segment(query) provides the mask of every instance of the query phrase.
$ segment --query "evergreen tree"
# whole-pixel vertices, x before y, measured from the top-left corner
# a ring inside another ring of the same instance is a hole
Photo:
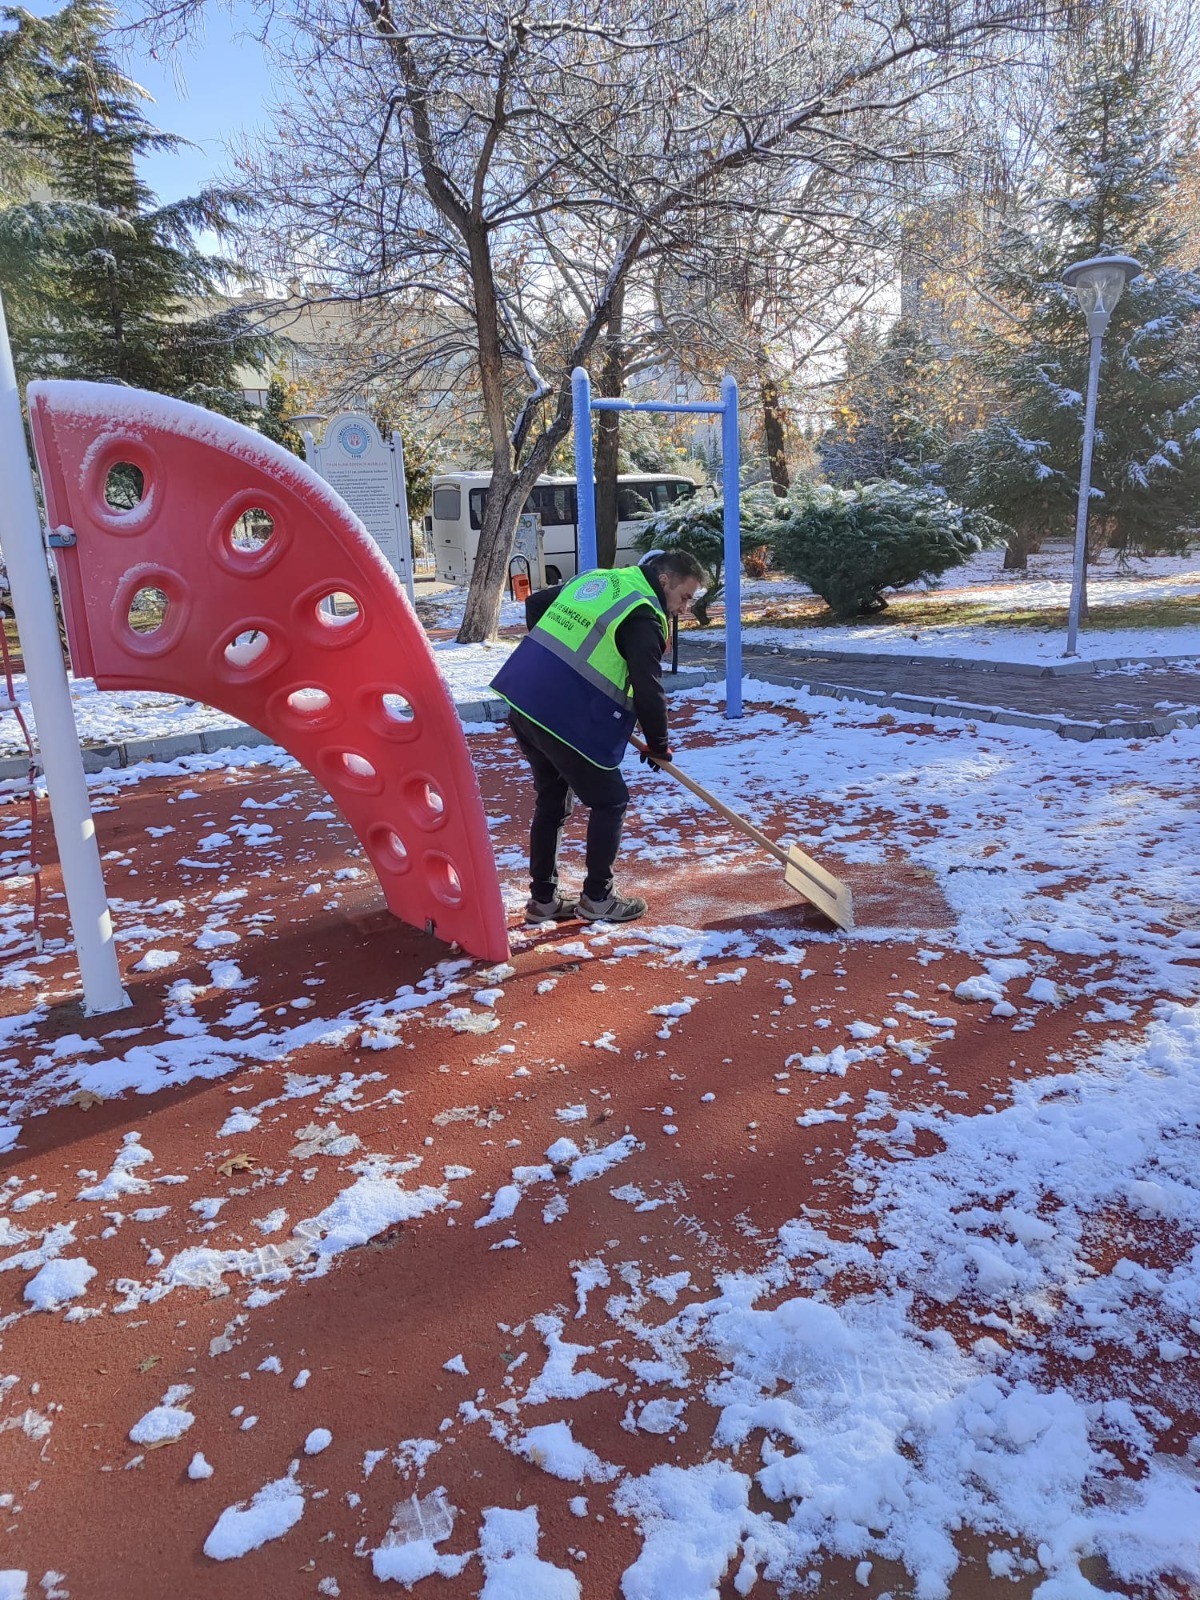
[[[46,24],[6,8],[0,11],[0,290],[4,292],[10,327],[19,328],[47,313],[54,300],[51,267],[55,254],[84,236],[93,218],[89,209],[52,197],[52,174],[37,146],[49,127],[49,114],[41,90],[43,86],[35,40],[44,34]]]
[[[244,419],[265,436],[304,459],[305,453],[303,438],[287,418],[303,409],[303,398],[298,384],[287,382],[284,377],[277,373],[271,376],[264,405],[251,409]]]
[[[1119,301],[1104,342],[1093,471],[1090,542],[1128,553],[1177,548],[1197,526],[1200,497],[1200,275],[1177,264],[1182,242],[1169,223],[1180,173],[1197,160],[1196,143],[1172,126],[1172,108],[1178,103],[1171,66],[1144,35],[1120,31],[1110,20],[1089,42],[1070,87],[1067,107],[1053,131],[1050,163],[997,251],[1000,265],[989,287],[1014,320],[984,337],[980,353],[982,373],[1002,397],[1003,414],[950,449],[945,464],[948,485],[965,503],[987,509],[1013,529],[1009,564],[1024,565],[1024,554],[1047,534],[1070,535],[1074,525],[1089,341],[1075,296],[1060,283],[1063,267],[1075,260],[1111,253],[1135,256],[1145,269]]]
[[[886,591],[936,577],[1002,536],[990,518],[952,503],[942,489],[879,479],[847,490],[825,485],[803,488],[772,508],[756,529],[772,546],[778,566],[800,579],[823,598],[840,621],[873,615],[887,607]]]
[[[833,424],[819,443],[821,469],[832,483],[844,487],[890,477],[915,486],[936,483],[946,443],[939,421],[939,401],[936,393],[942,362],[931,340],[909,324],[899,320],[882,340],[865,327],[857,328],[846,341],[847,373],[835,400]]]
[[[191,198],[160,206],[137,173],[138,158],[154,150],[176,150],[184,141],[156,130],[142,112],[146,93],[121,71],[105,40],[116,15],[102,0],[72,0],[60,11],[44,19],[18,9],[5,10],[0,41],[0,86],[14,85],[14,99],[0,112],[8,169],[22,176],[26,198],[0,199],[0,287],[20,309],[11,329],[22,377],[53,376],[107,380],[178,396],[233,414],[245,413],[235,380],[238,367],[260,364],[271,347],[244,310],[220,301],[243,277],[234,261],[202,253],[195,237],[205,229],[225,239],[252,204],[237,190],[210,188]],[[40,201],[37,183],[49,196]]]

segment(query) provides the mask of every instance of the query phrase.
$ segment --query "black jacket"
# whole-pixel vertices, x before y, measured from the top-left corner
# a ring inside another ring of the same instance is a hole
[[[615,642],[628,667],[635,711],[646,744],[653,753],[665,755],[669,748],[667,709],[661,674],[664,645],[661,624],[646,606],[638,606],[616,629]],[[526,629],[532,629],[558,597],[564,584],[533,592],[525,602]],[[665,613],[665,597],[655,577],[647,572],[647,577]]]

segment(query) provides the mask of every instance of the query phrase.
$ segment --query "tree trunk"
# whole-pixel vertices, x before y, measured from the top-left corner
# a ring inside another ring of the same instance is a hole
[[[463,620],[456,640],[461,643],[479,642],[496,637],[500,606],[508,575],[508,566],[518,520],[528,497],[527,476],[508,470],[502,473],[493,471],[491,486],[487,496],[475,563],[469,587]]]
[[[519,517],[540,466],[529,472],[529,461],[518,475],[507,422],[503,367],[503,351],[489,241],[486,229],[479,225],[464,228],[471,270],[477,339],[477,360],[483,409],[492,446],[492,477],[462,621],[456,638],[458,643],[479,643],[497,636],[500,606]]]
[[[596,414],[595,491],[598,565],[602,570],[616,565],[619,515],[617,485],[620,434],[619,413],[603,411]],[[625,362],[625,348],[623,342],[623,310],[625,289],[623,281],[613,293],[604,346],[604,356],[597,386],[599,397],[618,398],[622,393]]]
[[[782,409],[777,382],[764,367],[760,379],[760,390],[763,413],[764,438],[773,492],[780,497],[785,497],[790,487],[790,477],[786,454],[786,419]]]
[[[1004,571],[1026,571],[1028,564],[1028,556],[1032,551],[1036,542],[1032,534],[1018,531],[1006,544],[1003,565]]]

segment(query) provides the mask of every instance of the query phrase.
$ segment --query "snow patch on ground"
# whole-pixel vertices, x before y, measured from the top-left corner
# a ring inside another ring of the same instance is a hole
[[[283,1536],[301,1520],[305,1506],[304,1492],[292,1475],[268,1483],[258,1490],[249,1502],[238,1503],[224,1510],[205,1541],[203,1548],[206,1555],[215,1560],[237,1559],[268,1542]]]

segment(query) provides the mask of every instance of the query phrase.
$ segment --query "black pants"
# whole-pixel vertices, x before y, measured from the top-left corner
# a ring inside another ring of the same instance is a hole
[[[573,810],[573,795],[590,810],[586,842],[586,875],[582,891],[594,902],[605,900],[612,892],[613,866],[620,846],[624,814],[629,802],[629,792],[620,770],[600,768],[513,709],[508,722],[533,773],[536,796],[530,835],[530,890],[533,898],[544,903],[552,901],[557,893],[558,872],[557,857],[563,829]]]

